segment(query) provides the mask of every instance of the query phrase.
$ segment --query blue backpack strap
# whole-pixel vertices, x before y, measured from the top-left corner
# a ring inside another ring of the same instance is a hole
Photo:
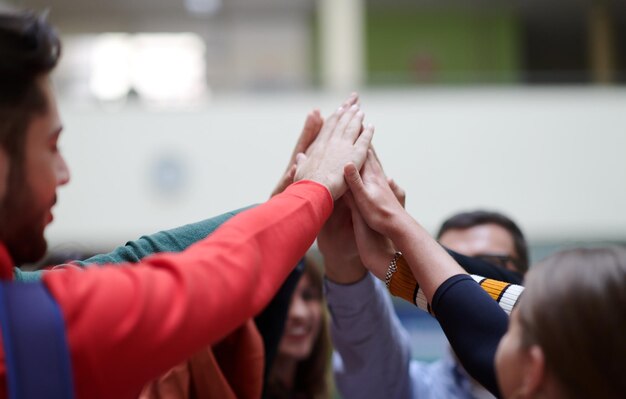
[[[0,282],[0,320],[7,373],[7,385],[10,399],[33,399],[37,398],[66,399],[74,398],[74,394],[69,350],[65,332],[64,320],[58,305],[41,282],[34,283]]]

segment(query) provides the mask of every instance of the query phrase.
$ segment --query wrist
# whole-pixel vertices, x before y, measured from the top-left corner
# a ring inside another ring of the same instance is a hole
[[[310,181],[315,183],[326,188],[333,200],[335,200],[339,197],[338,192],[338,187],[332,184],[332,181],[326,176],[311,174],[311,175],[296,177],[294,178],[294,182],[305,181]]]
[[[374,276],[380,280],[385,281],[385,277],[387,273],[390,262],[394,257],[397,251],[393,247],[389,247],[384,250],[376,251],[375,255],[369,256],[367,260],[366,266]]]
[[[362,264],[360,258],[356,257],[356,258],[330,258],[324,257],[326,279],[338,284],[350,284],[355,283],[363,279],[367,273],[367,269]]]
[[[386,271],[384,281],[387,288],[388,288],[389,290],[391,281],[398,268],[398,260],[402,257],[402,253],[398,251],[396,252],[395,252],[392,258]]]
[[[417,221],[414,220],[407,212],[394,216],[391,218],[389,231],[386,234],[388,238],[400,248],[404,248],[406,244],[414,242],[414,236],[416,232],[422,228]]]

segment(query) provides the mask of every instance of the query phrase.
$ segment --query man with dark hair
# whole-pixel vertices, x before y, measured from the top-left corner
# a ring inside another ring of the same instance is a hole
[[[386,397],[393,399],[488,398],[492,395],[468,376],[450,351],[439,361],[432,363],[411,360],[409,335],[395,314],[390,299],[383,286],[361,264],[352,233],[348,227],[341,236],[325,227],[318,238],[318,243],[325,258],[327,303],[332,316],[331,332],[337,355],[335,359],[335,375],[338,388],[343,398]],[[437,235],[439,241],[468,272],[475,274],[491,273],[489,277],[516,283],[521,282],[517,277],[528,269],[528,254],[526,242],[520,229],[511,219],[497,212],[479,210],[456,214],[444,222]],[[339,202],[327,224],[347,225],[344,220],[351,217]],[[392,183],[395,192],[402,191]]]
[[[59,186],[66,184],[69,179],[68,169],[63,158],[55,151],[61,128],[58,116],[49,111],[57,106],[47,102],[49,86],[45,83],[46,77],[56,65],[60,54],[60,44],[55,32],[38,17],[18,18],[11,14],[0,14],[0,55],[0,145],[11,163],[7,178],[7,197],[0,209],[0,237],[10,251],[15,262],[19,264],[37,260],[44,255],[47,247],[43,234],[43,230],[50,215],[48,211],[56,201],[56,197],[41,197],[34,193],[34,183],[27,181],[26,171],[31,163],[36,167],[42,165],[26,157],[26,140],[33,135],[25,134],[34,118],[40,126],[47,122],[55,126],[46,136],[41,138],[50,150],[48,155],[54,163]],[[39,169],[34,175],[47,172]],[[47,121],[40,120],[50,113]],[[31,127],[35,130],[41,126]],[[43,179],[47,176],[37,176]]]
[[[527,243],[521,230],[514,221],[501,213],[483,210],[458,213],[447,219],[441,226],[436,236],[438,241],[448,248],[465,255],[481,259],[513,271],[523,274],[528,270],[529,262]]]
[[[72,269],[44,274],[40,282],[12,283],[14,265],[38,260],[47,250],[43,231],[51,221],[57,188],[69,182],[69,170],[57,145],[62,128],[49,76],[59,57],[60,45],[56,34],[40,16],[30,13],[0,13],[0,281],[0,319],[3,345],[0,354],[0,397],[40,398],[57,397],[104,398],[136,397],[143,385],[206,346],[214,344],[265,307],[290,272],[312,243],[333,208],[333,200],[341,197],[347,189],[342,169],[349,161],[362,166],[373,134],[373,126],[362,129],[363,113],[352,98],[327,119],[305,155],[300,156],[291,176],[295,182],[263,204],[234,216],[209,237],[178,253],[156,254],[136,263],[82,270]],[[52,357],[39,359],[45,352]]]

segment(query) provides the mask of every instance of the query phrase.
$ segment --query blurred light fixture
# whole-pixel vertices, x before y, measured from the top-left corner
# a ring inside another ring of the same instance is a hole
[[[201,38],[191,33],[178,33],[176,34],[141,34],[133,37],[133,53],[131,74],[133,86],[140,98],[154,102],[187,102],[201,99],[207,91],[206,76],[205,45]]]
[[[98,100],[109,101],[119,100],[125,98],[131,88],[130,61],[132,55],[131,44],[129,36],[125,34],[103,34],[98,37],[93,48],[91,60],[91,73],[89,85],[92,93]]]
[[[189,13],[194,14],[207,15],[211,15],[217,13],[221,9],[222,5],[222,0],[185,0],[185,7]]]
[[[190,33],[179,33],[173,34],[159,33],[130,35],[124,34],[105,34],[98,36],[93,47],[90,80],[90,91],[98,99],[104,101],[115,101],[126,98],[131,90],[135,91],[140,99],[153,103],[174,103],[185,104],[204,99],[208,91],[206,79],[205,44],[198,35]]]

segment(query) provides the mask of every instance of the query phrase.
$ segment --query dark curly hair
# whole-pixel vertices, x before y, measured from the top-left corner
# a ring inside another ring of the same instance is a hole
[[[523,274],[527,272],[529,265],[529,258],[527,242],[521,230],[513,220],[506,216],[498,212],[482,210],[471,211],[459,213],[452,216],[445,221],[440,228],[436,236],[438,240],[447,231],[453,229],[465,229],[480,225],[489,224],[494,224],[499,226],[508,231],[513,239],[514,246],[517,257],[515,265],[519,272]]]
[[[45,20],[45,16],[31,12],[14,12],[0,11],[0,145],[13,160],[22,156],[26,130],[30,121],[34,115],[44,113],[47,109],[46,99],[39,86],[38,79],[50,73],[56,66],[60,56],[61,48],[59,37],[55,31]]]

